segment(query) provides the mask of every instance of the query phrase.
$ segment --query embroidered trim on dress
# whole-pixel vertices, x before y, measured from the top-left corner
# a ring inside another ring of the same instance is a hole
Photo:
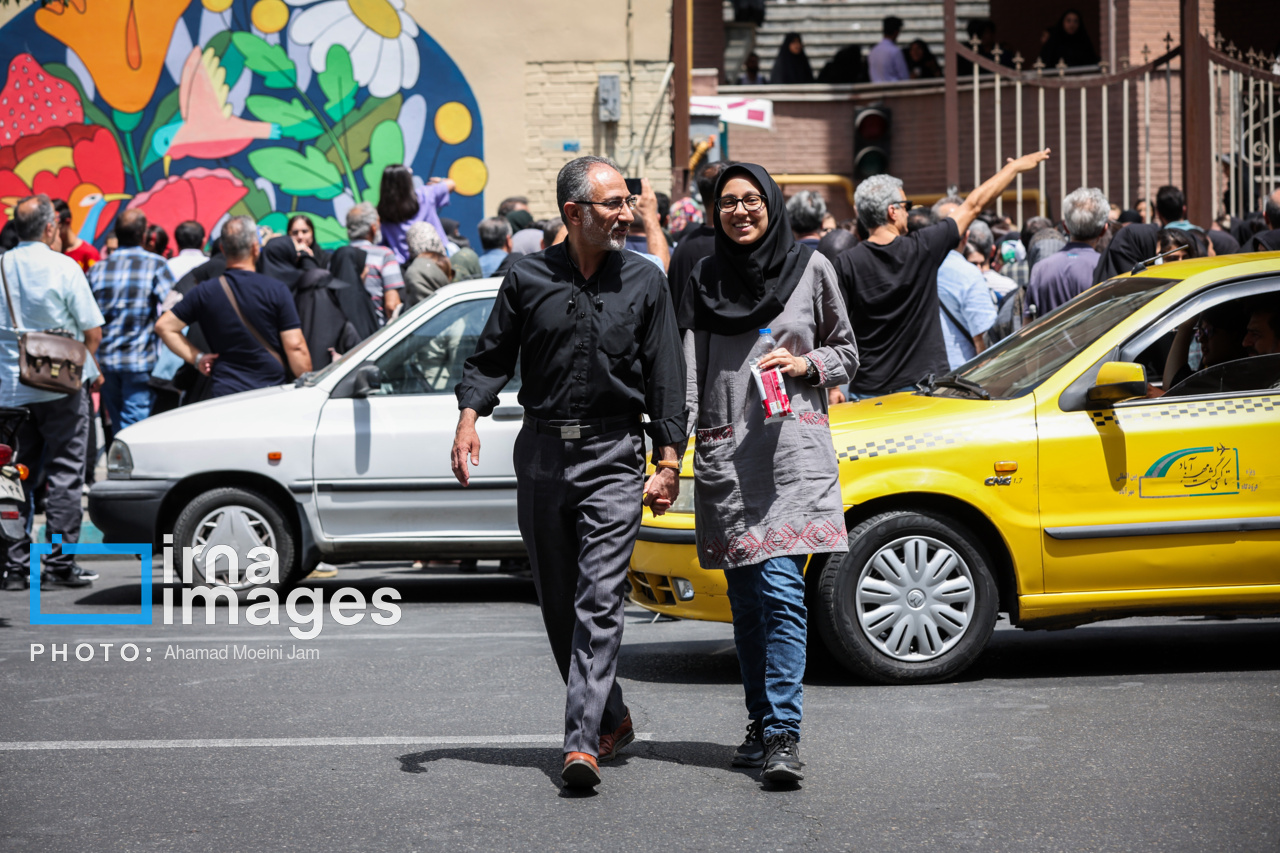
[[[819,380],[818,385],[821,386],[827,382],[828,376],[828,371],[824,362],[817,354],[811,352],[807,356],[817,369]]]
[[[848,537],[842,518],[838,521],[809,522],[798,533],[792,524],[785,524],[778,528],[768,527],[761,537],[749,530],[739,535],[720,535],[704,542],[707,556],[713,565],[745,565],[763,561],[776,553],[789,553],[797,550],[796,546],[802,543],[811,554]]]
[[[829,426],[829,416],[825,413],[813,411],[804,411],[797,413],[799,423],[811,425]]]
[[[696,437],[698,442],[712,442],[721,441],[732,437],[734,432],[733,424],[717,427],[697,430]]]

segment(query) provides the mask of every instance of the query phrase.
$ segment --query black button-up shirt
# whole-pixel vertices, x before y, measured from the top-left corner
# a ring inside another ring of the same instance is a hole
[[[460,409],[472,408],[482,417],[490,414],[498,402],[498,393],[513,376],[518,356],[523,384],[517,398],[529,415],[548,420],[589,420],[647,413],[650,422],[644,426],[656,445],[677,445],[687,440],[686,373],[683,354],[666,278],[654,263],[632,252],[609,252],[597,273],[587,280],[569,258],[567,241],[518,260],[504,279],[474,354],[468,359],[456,392]]]

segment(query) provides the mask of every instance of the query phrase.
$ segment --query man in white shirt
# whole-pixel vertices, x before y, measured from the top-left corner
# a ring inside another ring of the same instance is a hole
[[[902,50],[895,44],[903,26],[903,21],[899,18],[891,15],[883,19],[882,31],[883,39],[873,47],[868,56],[868,66],[871,83],[890,82],[909,79],[910,76]]]
[[[48,195],[26,197],[15,206],[13,218],[20,244],[0,257],[3,281],[0,297],[0,406],[25,408],[29,415],[17,431],[17,462],[36,470],[43,464],[47,484],[46,515],[48,535],[60,534],[63,544],[78,544],[82,518],[81,498],[90,423],[87,393],[63,394],[35,389],[19,383],[18,337],[22,332],[66,329],[85,343],[91,355],[84,365],[83,384],[90,387],[100,380],[93,354],[100,344],[104,319],[79,263],[59,251],[58,217]],[[56,543],[43,565],[41,588],[88,586],[98,574],[81,567]],[[25,536],[0,549],[0,588],[7,590],[27,589],[30,538]],[[24,530],[27,526],[29,507],[25,502],[19,509]]]
[[[187,273],[208,261],[208,257],[204,254],[205,231],[203,226],[198,222],[192,220],[182,222],[175,228],[174,237],[179,251],[177,255],[166,262],[175,281],[181,280]]]

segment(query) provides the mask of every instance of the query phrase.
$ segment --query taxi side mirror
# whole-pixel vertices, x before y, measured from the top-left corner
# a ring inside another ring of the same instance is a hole
[[[1147,390],[1145,371],[1141,364],[1122,362],[1107,362],[1100,367],[1096,381],[1087,391],[1087,398],[1090,403],[1111,404],[1136,397],[1145,397]]]

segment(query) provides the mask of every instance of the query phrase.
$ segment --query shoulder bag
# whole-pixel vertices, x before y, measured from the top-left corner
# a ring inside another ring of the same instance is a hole
[[[75,393],[81,390],[84,366],[89,355],[87,347],[69,331],[58,329],[39,332],[20,333],[18,341],[19,359],[19,383],[33,388],[56,393]],[[19,330],[18,321],[2,261],[0,261],[0,280],[3,284],[9,316],[15,332]]]
[[[265,337],[251,324],[243,314],[239,306],[232,289],[225,275],[218,278],[219,282],[234,311],[239,319],[259,345],[279,364],[285,369],[286,377],[291,375],[289,368],[279,352],[269,344]]]

